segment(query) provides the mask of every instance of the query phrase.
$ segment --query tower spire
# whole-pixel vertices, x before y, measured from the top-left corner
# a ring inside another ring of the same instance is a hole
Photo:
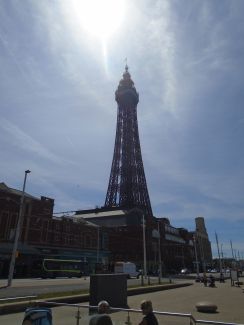
[[[117,115],[117,123],[114,152],[109,182],[105,203],[105,207],[111,207],[116,206],[126,208],[130,208],[137,207],[143,210],[147,216],[152,217],[152,212],[143,165],[140,144],[137,117],[137,105],[139,101],[139,95],[136,90],[134,83],[128,70],[127,60],[126,59],[125,71],[121,80],[115,93],[115,99],[118,104]]]
[[[125,64],[126,62],[125,68],[125,72],[128,72],[128,68],[129,68],[127,64],[127,58],[125,58]]]

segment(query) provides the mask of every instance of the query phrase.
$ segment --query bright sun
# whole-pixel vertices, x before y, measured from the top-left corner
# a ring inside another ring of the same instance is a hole
[[[90,33],[99,38],[103,41],[106,41],[109,37],[113,35],[121,24],[124,16],[125,6],[125,0],[74,0],[74,9],[82,26]]]

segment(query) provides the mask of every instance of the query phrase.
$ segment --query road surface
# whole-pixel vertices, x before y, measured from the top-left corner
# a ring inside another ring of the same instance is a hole
[[[90,277],[83,278],[67,278],[45,279],[38,278],[36,279],[14,279],[10,288],[6,288],[7,280],[0,280],[0,298],[10,298],[12,297],[36,295],[48,293],[76,291],[83,290],[89,290],[90,281]],[[127,282],[128,287],[130,286],[139,285],[142,281],[139,279],[128,279]],[[156,283],[159,281],[155,276],[154,278],[150,278],[151,282]],[[164,279],[164,281],[168,281],[168,279]]]

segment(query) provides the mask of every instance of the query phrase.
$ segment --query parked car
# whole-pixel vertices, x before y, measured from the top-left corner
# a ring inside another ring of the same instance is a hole
[[[117,273],[123,273],[127,275],[127,279],[128,278],[134,277],[139,278],[140,274],[136,269],[136,264],[131,262],[115,262],[114,272]]]

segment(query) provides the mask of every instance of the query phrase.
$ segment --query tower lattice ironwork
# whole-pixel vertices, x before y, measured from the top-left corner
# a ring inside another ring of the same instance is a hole
[[[114,152],[110,176],[108,188],[105,203],[105,207],[111,207],[132,208],[137,207],[143,210],[148,217],[153,216],[144,170],[139,137],[137,117],[137,105],[139,101],[139,96],[129,73],[127,64],[126,63],[125,71],[117,89],[115,93],[115,99],[118,103],[117,114],[117,125]]]

